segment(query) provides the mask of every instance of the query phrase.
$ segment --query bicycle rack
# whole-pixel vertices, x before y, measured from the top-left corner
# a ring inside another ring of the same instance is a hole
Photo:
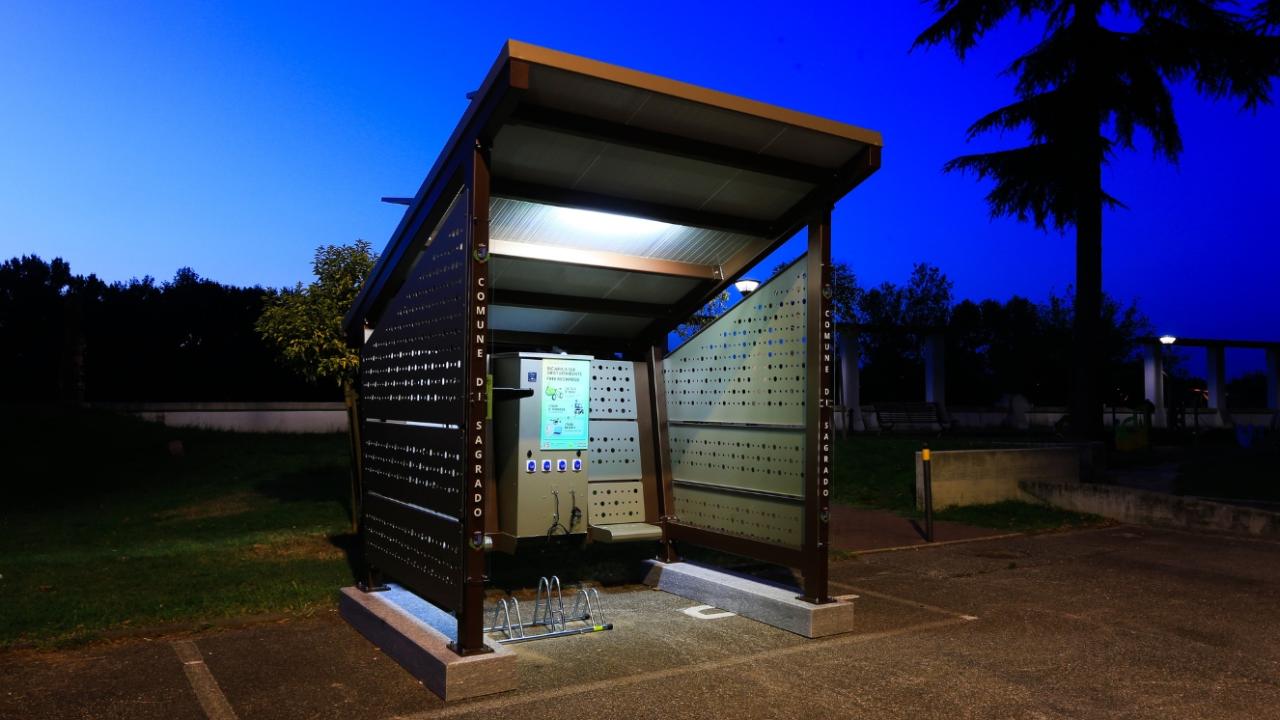
[[[500,599],[487,614],[492,618],[483,631],[487,634],[502,634],[497,643],[505,644],[599,632],[613,629],[613,624],[606,621],[599,593],[595,588],[579,587],[570,611],[566,614],[560,581],[557,576],[540,578],[531,621],[523,622],[519,601],[513,597]],[[545,628],[543,632],[528,634],[526,629]],[[585,623],[580,626],[570,628],[569,623]]]

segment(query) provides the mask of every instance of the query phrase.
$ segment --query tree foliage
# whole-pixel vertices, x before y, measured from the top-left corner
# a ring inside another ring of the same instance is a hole
[[[311,382],[327,378],[342,384],[353,382],[359,367],[359,354],[346,343],[341,325],[343,317],[354,301],[361,285],[371,270],[376,259],[367,240],[359,240],[352,245],[331,245],[318,247],[313,258],[314,281],[305,287],[299,282],[295,288],[268,295],[264,309],[256,324],[257,330],[267,343],[276,350],[285,364]]]
[[[7,397],[9,401],[50,402],[57,400],[122,401],[243,401],[336,399],[336,392],[311,386],[281,367],[253,328],[263,308],[263,287],[237,287],[202,278],[191,268],[181,268],[170,282],[158,282],[150,276],[109,284],[92,275],[76,275],[65,261],[56,258],[47,262],[36,256],[22,256],[0,264],[0,348],[0,372],[13,379]]]
[[[1155,153],[1175,163],[1183,147],[1169,84],[1189,80],[1200,93],[1214,99],[1235,98],[1246,110],[1271,101],[1272,78],[1280,74],[1280,39],[1275,38],[1280,2],[1267,0],[1247,9],[1226,0],[935,0],[936,20],[917,37],[914,47],[949,44],[961,59],[995,26],[1010,18],[1043,20],[1045,33],[1037,44],[1014,60],[1005,73],[1015,78],[1016,101],[981,117],[969,127],[969,139],[991,132],[1024,134],[1029,142],[1022,147],[960,156],[945,164],[945,170],[968,172],[994,183],[986,198],[992,216],[1012,216],[1040,227],[1075,228],[1077,252],[1072,413],[1078,434],[1091,435],[1101,428],[1101,397],[1097,386],[1104,359],[1098,350],[1103,319],[1102,262],[1103,208],[1121,203],[1103,189],[1101,169],[1118,149],[1133,149],[1136,131],[1150,136]]]
[[[1070,287],[1065,295],[1051,294],[1045,302],[1038,303],[1016,296],[1005,302],[990,299],[977,302],[965,300],[955,306],[946,332],[948,393],[950,403],[980,405],[989,404],[1006,394],[1022,394],[1038,405],[1065,405],[1071,394],[1071,349],[1074,312]],[[1103,359],[1103,400],[1111,405],[1134,406],[1143,399],[1138,339],[1152,334],[1153,327],[1134,302],[1127,305],[1107,296],[1103,303],[1099,353]]]

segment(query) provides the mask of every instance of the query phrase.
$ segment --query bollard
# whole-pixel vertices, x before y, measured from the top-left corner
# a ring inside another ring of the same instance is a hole
[[[934,539],[932,490],[930,450],[926,442],[921,451],[923,470],[924,503],[925,507],[925,531],[926,541],[932,543]]]

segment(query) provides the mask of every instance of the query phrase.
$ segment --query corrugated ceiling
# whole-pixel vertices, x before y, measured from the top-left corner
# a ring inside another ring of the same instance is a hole
[[[642,257],[718,266],[756,239],[748,235],[676,225],[649,220],[622,218],[611,221],[610,215],[496,197],[491,200],[490,235],[492,239],[573,249],[606,251]]]

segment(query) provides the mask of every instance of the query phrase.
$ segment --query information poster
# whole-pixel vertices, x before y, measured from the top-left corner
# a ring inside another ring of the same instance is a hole
[[[588,448],[588,426],[591,364],[589,360],[575,360],[544,358],[542,362],[543,379],[542,383],[540,448],[544,450],[575,450]]]

